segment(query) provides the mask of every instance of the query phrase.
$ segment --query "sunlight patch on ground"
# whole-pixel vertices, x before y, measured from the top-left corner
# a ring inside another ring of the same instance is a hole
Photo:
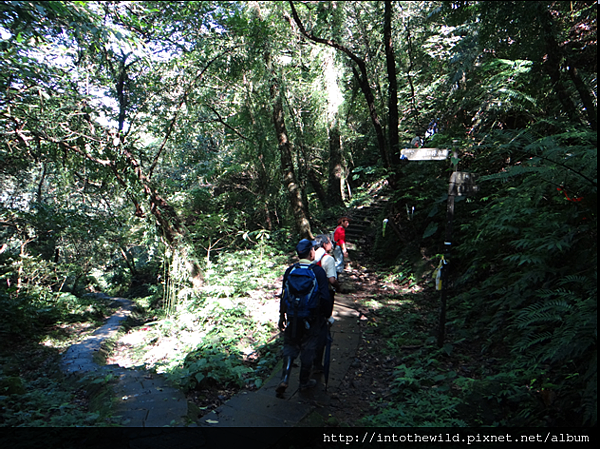
[[[153,366],[162,361],[170,359],[174,354],[179,353],[181,349],[181,345],[178,339],[174,337],[168,337],[160,340],[160,344],[153,346],[151,350],[147,352],[144,359],[147,366]],[[159,373],[164,370],[158,369],[157,370]]]
[[[46,336],[40,344],[46,347],[61,349],[65,349],[74,344],[80,341],[88,335],[94,328],[94,323],[90,322],[81,322],[79,323],[63,323],[57,324],[56,329],[60,329],[60,331],[51,333],[52,334]]]
[[[266,300],[255,300],[253,304],[247,304],[247,310],[250,317],[258,323],[265,324],[270,322],[275,323],[278,321],[279,315],[279,299],[277,298]]]
[[[397,306],[405,305],[413,302],[413,300],[411,299],[389,299],[391,300],[386,300],[385,303],[388,306],[394,305]]]
[[[135,332],[129,333],[125,335],[119,339],[119,343],[127,345],[135,346],[143,344],[148,337],[148,333],[144,330],[140,330]]]
[[[114,363],[126,368],[143,365],[148,369],[172,358],[177,354],[185,354],[202,340],[206,333],[202,331],[184,331],[175,336],[164,337],[160,337],[148,327],[145,327],[129,333],[121,337],[117,342],[115,347],[114,354],[110,359],[109,363]]]

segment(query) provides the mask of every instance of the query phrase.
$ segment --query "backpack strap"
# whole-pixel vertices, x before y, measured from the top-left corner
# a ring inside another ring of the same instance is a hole
[[[320,294],[318,280],[315,271],[315,266],[317,266],[317,264],[311,264],[307,267],[312,271],[315,278],[314,280],[315,284],[314,288],[318,297],[317,307],[315,308],[313,313],[317,316],[320,312],[321,308],[321,296]],[[328,254],[324,254],[324,255],[323,258],[324,257]],[[320,262],[318,266],[320,267]]]

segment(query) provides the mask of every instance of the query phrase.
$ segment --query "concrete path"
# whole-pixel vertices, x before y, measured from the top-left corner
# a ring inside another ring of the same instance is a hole
[[[248,427],[290,428],[298,425],[313,411],[318,407],[327,406],[330,402],[330,394],[337,392],[343,379],[354,360],[360,339],[360,332],[358,324],[359,314],[353,307],[352,297],[337,294],[333,317],[337,320],[331,329],[333,340],[331,351],[331,364],[327,392],[324,386],[322,376],[314,377],[320,381],[316,388],[300,393],[298,388],[299,380],[299,367],[294,367],[285,397],[281,399],[276,397],[275,389],[280,382],[281,374],[281,366],[258,391],[240,393],[218,408],[201,418],[198,425],[202,427],[222,428],[243,427],[245,437],[248,437]],[[270,447],[280,439],[285,432],[263,432],[256,428],[253,436],[256,447]],[[218,436],[221,447],[228,447],[226,439],[231,438],[232,443],[239,437],[233,428],[231,433],[220,432]]]
[[[247,439],[249,428],[291,428],[298,425],[315,409],[329,404],[330,394],[336,392],[354,359],[360,339],[360,333],[358,325],[359,313],[354,309],[351,297],[337,294],[334,312],[335,323],[331,329],[333,340],[331,351],[331,362],[328,386],[326,391],[322,376],[314,377],[320,381],[316,388],[300,393],[298,388],[299,366],[293,369],[289,387],[283,399],[276,397],[275,389],[280,380],[281,367],[255,392],[241,392],[212,412],[191,424],[202,435],[206,445],[201,447],[212,447],[214,443],[221,447],[227,447],[227,438],[234,444],[240,436],[233,430],[226,432],[210,432],[207,428],[244,428],[244,434]],[[105,324],[80,343],[70,347],[63,356],[63,370],[70,374],[85,374],[91,372],[112,374],[118,379],[113,388],[116,395],[115,415],[123,427],[138,427],[189,426],[187,400],[182,392],[165,384],[161,376],[147,371],[127,369],[115,365],[101,366],[94,360],[104,340],[115,335],[124,319],[131,313],[133,303],[125,299],[114,299],[122,306]],[[259,447],[270,447],[280,439],[285,432],[265,432],[257,430],[252,443]],[[219,439],[211,442],[211,436]]]
[[[113,388],[116,396],[113,417],[121,425],[129,427],[147,427],[180,426],[185,425],[188,411],[187,401],[184,394],[179,390],[169,386],[165,382],[160,376],[143,370],[134,370],[122,368],[116,365],[100,365],[96,362],[103,342],[117,333],[123,320],[130,314],[135,304],[126,299],[117,298],[113,300],[120,305],[120,309],[107,320],[105,324],[81,342],[72,346],[63,354],[62,367],[66,373],[83,375],[93,372],[102,375],[112,374],[116,379],[116,384]]]
[[[134,304],[128,300],[116,297],[113,301],[120,305],[120,309],[108,319],[104,325],[99,328],[81,342],[73,345],[63,354],[62,368],[66,373],[70,374],[74,373],[83,374],[90,372],[96,372],[102,370],[104,367],[97,364],[94,359],[97,359],[102,343],[107,339],[115,335],[119,329],[123,320],[130,314]]]

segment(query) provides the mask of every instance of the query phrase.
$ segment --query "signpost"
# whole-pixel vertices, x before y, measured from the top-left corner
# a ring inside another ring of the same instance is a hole
[[[469,196],[479,191],[479,187],[474,184],[474,180],[475,176],[471,173],[467,172],[460,172],[456,171],[452,173],[450,181],[449,190],[448,195],[461,196]]]
[[[445,253],[441,268],[442,287],[441,302],[438,337],[438,346],[442,347],[445,336],[445,332],[447,301],[448,273],[448,262],[450,251],[452,244],[452,235],[454,212],[455,196],[469,196],[479,191],[479,187],[475,185],[475,177],[471,172],[458,172],[458,162],[456,162],[454,171],[451,176],[449,184],[447,210],[446,227],[446,231],[444,243],[445,249]],[[401,158],[411,161],[428,161],[445,160],[449,157],[450,150],[446,149],[426,148],[411,148],[401,150]],[[457,150],[453,150],[453,159],[458,160]]]
[[[469,196],[478,191],[480,189],[474,183],[474,175],[471,173],[458,171],[458,161],[455,166],[455,170],[452,174],[450,180],[448,194],[446,229],[446,233],[444,243],[445,251],[444,262],[441,269],[442,285],[441,302],[438,337],[438,346],[442,347],[445,336],[446,313],[447,307],[448,267],[450,251],[452,244],[452,238],[455,198],[457,196]],[[454,159],[458,160],[457,152],[453,151]]]

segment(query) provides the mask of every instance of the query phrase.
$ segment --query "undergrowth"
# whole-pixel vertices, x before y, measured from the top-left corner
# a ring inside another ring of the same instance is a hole
[[[205,283],[201,291],[182,290],[176,300],[171,300],[167,310],[158,311],[158,319],[143,324],[130,332],[143,334],[143,338],[127,351],[135,365],[164,374],[170,382],[186,391],[211,387],[260,388],[265,377],[269,375],[278,360],[278,351],[276,322],[279,299],[275,297],[280,287],[276,280],[283,272],[287,263],[288,256],[274,249],[257,246],[253,249],[221,254],[206,272]],[[264,314],[265,303],[270,303],[275,314]]]
[[[463,340],[465,344],[439,349],[429,335],[420,335],[419,320],[423,319],[415,305],[404,305],[402,312],[387,309],[386,324],[386,349],[401,353],[403,344],[421,344],[420,350],[404,355],[403,364],[397,368],[395,386],[397,394],[383,413],[368,420],[373,425],[426,425],[515,426],[570,426],[597,425],[597,135],[593,131],[567,129],[549,135],[547,122],[542,121],[525,130],[507,130],[491,132],[461,151],[460,169],[478,174],[479,193],[456,204],[453,221],[452,250],[445,259],[449,262],[448,342]],[[444,182],[439,184],[430,166],[415,166],[409,187],[402,189],[395,202],[418,201],[429,206],[413,217],[402,218],[403,228],[429,249],[429,254],[442,251],[445,210],[446,195],[440,196]],[[462,366],[470,367],[468,375],[461,374],[455,359],[463,356]],[[375,248],[385,256],[387,250],[381,244]],[[421,225],[416,228],[410,226],[414,217]],[[411,189],[418,194],[408,197]],[[558,130],[561,123],[551,123]]]
[[[105,384],[105,379],[89,375],[82,378],[67,378],[60,369],[61,356],[59,348],[74,343],[77,339],[67,333],[65,329],[59,328],[62,332],[49,328],[46,333],[33,340],[10,336],[10,346],[6,344],[0,355],[0,427],[42,427],[105,426],[110,425],[110,416],[111,402],[110,397],[93,396],[89,393],[100,383]]]
[[[483,354],[470,342],[450,332],[443,347],[438,347],[434,331],[437,318],[437,295],[428,292],[410,296],[414,299],[399,301],[395,298],[380,299],[379,321],[373,321],[367,334],[377,335],[385,344],[381,349],[382,354],[400,357],[402,362],[395,368],[390,388],[390,395],[376,404],[379,413],[364,418],[359,424],[369,426],[422,427],[443,427],[544,425],[545,410],[542,400],[543,382],[538,373],[520,368],[510,358],[494,357]]]

